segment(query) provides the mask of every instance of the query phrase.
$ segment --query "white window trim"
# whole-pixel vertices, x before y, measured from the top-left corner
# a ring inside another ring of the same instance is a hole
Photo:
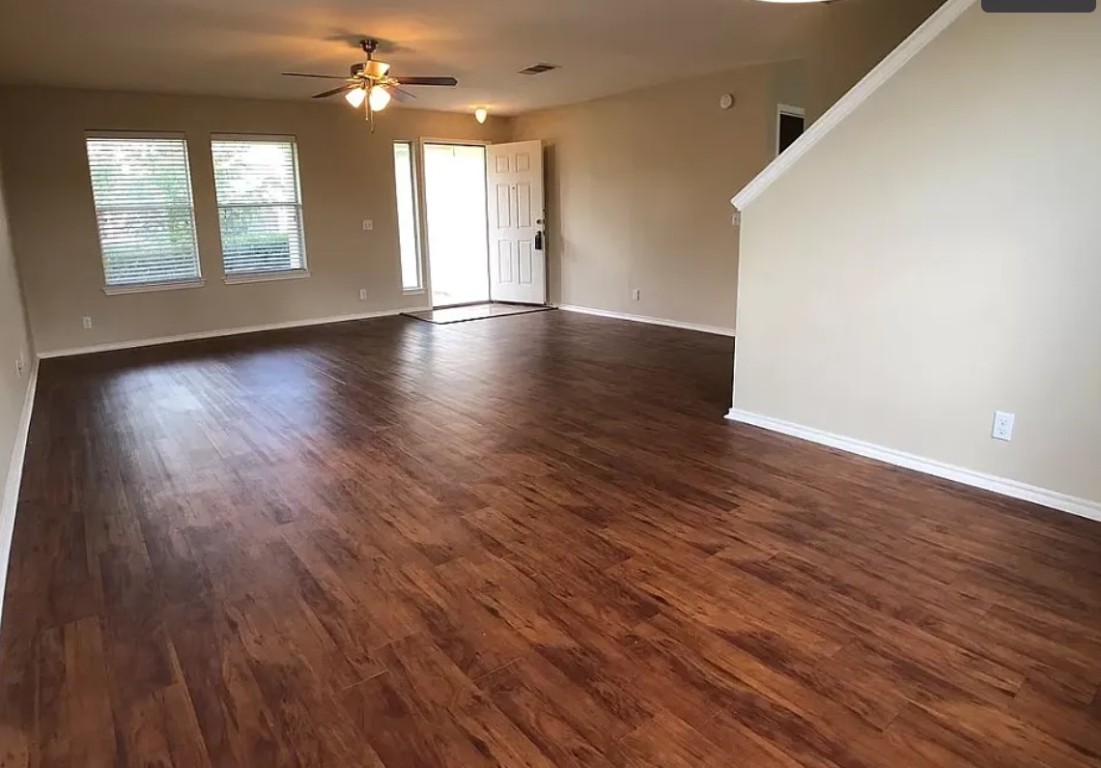
[[[199,246],[194,197],[194,186],[191,176],[190,149],[186,134],[179,131],[141,131],[102,129],[84,130],[85,148],[87,139],[129,139],[178,140],[183,142],[188,179],[188,188],[190,203],[192,232],[196,248],[196,277],[167,282],[147,282],[111,285],[107,282],[106,265],[104,261],[103,240],[98,221],[98,208],[95,208],[97,220],[97,240],[100,252],[100,265],[104,280],[103,291],[107,296],[204,287],[205,281],[202,272],[202,256]]]
[[[242,273],[227,275],[222,279],[225,284],[231,285],[300,279],[310,278],[310,271],[305,268],[302,269],[281,271],[277,272],[262,272]]]
[[[261,134],[239,133],[230,133],[223,132],[219,133],[212,133],[210,136],[211,141],[241,141],[258,142],[289,143],[296,144],[297,140],[296,136],[292,134]]]
[[[424,206],[422,169],[423,164],[420,160],[420,139],[393,139],[391,146],[391,162],[395,159],[393,149],[395,144],[407,144],[410,149],[411,177],[413,205],[414,229],[418,286],[405,288],[400,271],[400,236],[398,253],[399,265],[399,282],[404,296],[422,295],[427,292],[426,245],[428,233],[424,230],[423,215]],[[398,205],[395,181],[395,206]]]
[[[127,285],[104,285],[103,292],[109,296],[166,291],[199,288],[205,286],[206,280],[201,278],[157,283],[138,283]]]
[[[215,187],[215,203],[219,216],[219,242],[224,284],[229,285],[307,278],[311,275],[306,244],[303,198],[302,194],[297,140],[296,135],[266,134],[212,133],[210,139],[211,162],[213,168],[213,142],[218,141],[289,143],[292,148],[295,188],[297,200],[298,220],[302,258],[302,267],[293,270],[241,272],[229,274],[225,269],[225,260],[221,236],[220,213],[223,208],[270,207],[276,204],[237,204],[222,206],[217,199],[217,191]]]
[[[147,131],[104,129],[89,129],[84,131],[85,138],[100,139],[148,139],[152,140],[163,139],[179,140],[187,142],[186,132],[178,131]]]

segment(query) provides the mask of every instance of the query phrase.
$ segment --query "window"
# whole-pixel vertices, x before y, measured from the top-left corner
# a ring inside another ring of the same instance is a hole
[[[296,145],[292,137],[213,137],[212,151],[221,234],[223,264],[227,282],[277,276],[306,276],[306,268],[298,177]]]
[[[419,240],[417,228],[417,208],[414,166],[414,145],[410,142],[394,142],[394,160],[399,232],[400,259],[403,291],[420,291],[423,287],[421,277]]]
[[[186,142],[182,136],[139,137],[120,134],[86,135],[86,146],[99,233],[106,289],[109,293],[150,286],[176,287],[198,284],[200,276]]]

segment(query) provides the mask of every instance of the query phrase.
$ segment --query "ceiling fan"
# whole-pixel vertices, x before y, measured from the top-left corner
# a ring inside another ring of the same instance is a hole
[[[357,109],[365,104],[366,118],[374,132],[374,113],[384,110],[393,97],[402,102],[416,97],[399,86],[439,86],[452,87],[459,84],[455,77],[396,77],[389,74],[390,64],[372,59],[379,44],[378,40],[369,38],[359,41],[367,60],[351,66],[349,77],[293,72],[283,72],[284,76],[345,80],[344,84],[337,88],[316,94],[311,98],[320,99],[343,93],[348,103]]]

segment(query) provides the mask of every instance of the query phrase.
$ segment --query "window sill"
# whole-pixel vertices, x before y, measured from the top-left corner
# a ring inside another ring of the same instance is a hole
[[[302,279],[310,277],[310,272],[307,270],[294,270],[293,271],[262,273],[256,273],[242,274],[226,276],[224,279],[225,284],[230,285],[263,282]]]
[[[403,288],[403,295],[423,295],[425,292],[425,288]]]
[[[104,286],[103,290],[106,295],[119,295],[152,292],[198,288],[205,286],[205,280],[200,278],[195,280],[173,281],[175,282]]]

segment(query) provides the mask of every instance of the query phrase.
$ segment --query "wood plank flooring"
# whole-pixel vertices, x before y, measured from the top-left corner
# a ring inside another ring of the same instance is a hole
[[[550,311],[449,327],[394,318],[45,362],[42,366],[0,636],[0,763],[4,766],[361,766],[373,768],[604,766],[827,768],[1101,766],[1101,526],[723,421],[730,390],[731,339]]]

